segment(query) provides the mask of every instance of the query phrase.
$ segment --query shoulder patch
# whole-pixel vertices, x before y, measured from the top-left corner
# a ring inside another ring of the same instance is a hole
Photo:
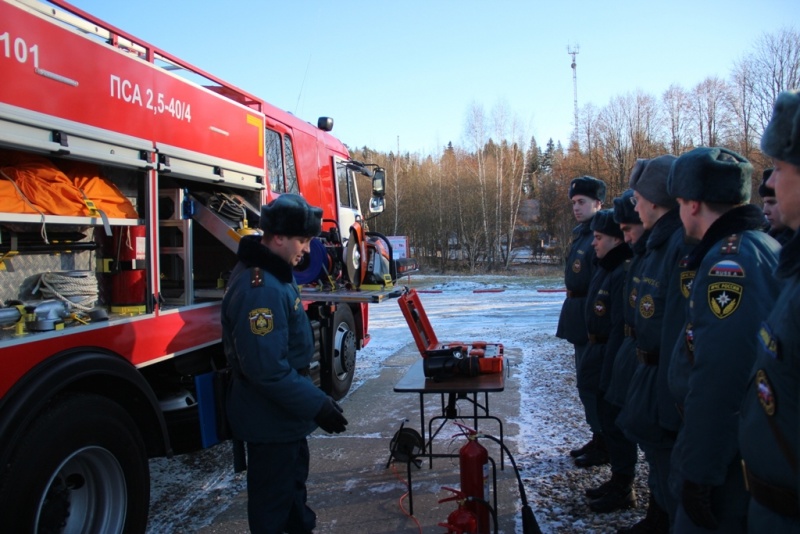
[[[647,319],[651,318],[655,312],[655,304],[654,300],[651,295],[648,294],[641,298],[639,304],[639,311],[641,316]]]
[[[628,302],[631,307],[635,309],[637,305],[638,293],[638,289],[637,287],[633,287],[630,293],[628,298]]]
[[[742,297],[743,289],[742,285],[726,282],[711,283],[708,287],[708,304],[713,314],[720,319],[724,319],[730,316],[737,310]]]
[[[254,334],[263,336],[271,332],[274,326],[273,318],[273,314],[271,310],[267,308],[257,308],[259,309],[254,309],[249,312],[249,321],[251,332]]]
[[[601,300],[597,300],[594,304],[594,312],[597,316],[601,316],[605,315],[606,311],[606,303]]]
[[[691,357],[693,361],[694,346],[694,342],[693,325],[690,323],[686,323],[684,334],[685,338],[685,345],[690,357]]]
[[[778,359],[778,349],[779,345],[778,340],[774,335],[772,329],[768,323],[762,322],[758,335],[762,347],[766,355],[773,359]]]
[[[738,263],[732,260],[722,260],[711,267],[709,271],[710,276],[728,277],[735,278],[745,278],[745,273],[743,267]]]
[[[263,273],[262,273],[260,267],[256,267],[251,270],[251,277],[250,282],[251,288],[259,287],[263,287],[264,283]]]
[[[576,259],[573,263],[572,266],[572,270],[574,273],[578,273],[581,271],[582,265],[580,259]]]
[[[759,401],[765,413],[769,416],[773,416],[775,413],[777,400],[775,396],[774,390],[768,378],[766,373],[763,369],[759,369],[756,374],[755,381],[757,386],[756,390]]]
[[[742,238],[742,234],[730,234],[721,246],[720,251],[721,254],[738,254],[740,249],[740,243]]]
[[[683,297],[689,299],[696,272],[687,270],[680,273],[680,290]]]

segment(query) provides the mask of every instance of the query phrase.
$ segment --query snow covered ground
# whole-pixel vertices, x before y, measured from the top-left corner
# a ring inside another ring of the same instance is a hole
[[[554,290],[564,286],[557,270],[543,276],[413,276],[408,285],[418,289],[426,312],[437,332],[446,332],[448,339],[484,340],[522,349],[522,363],[513,368],[511,376],[522,383],[519,421],[512,421],[521,428],[513,446],[528,498],[544,532],[615,532],[616,528],[633,523],[643,515],[647,496],[644,484],[646,472],[641,461],[637,485],[640,496],[640,506],[633,510],[601,515],[591,514],[583,496],[583,488],[598,485],[610,476],[607,468],[577,469],[568,456],[568,450],[584,443],[590,437],[576,393],[572,346],[553,337],[565,294]],[[193,455],[184,455],[170,460],[160,459],[151,462],[152,478],[151,514],[148,532],[152,534],[190,532],[208,524],[230,504],[229,496],[244,489],[244,477],[231,475],[229,448],[222,446]],[[356,377],[351,392],[379,376],[382,362],[412,341],[411,334],[398,306],[392,302],[370,307],[371,342],[358,356]]]

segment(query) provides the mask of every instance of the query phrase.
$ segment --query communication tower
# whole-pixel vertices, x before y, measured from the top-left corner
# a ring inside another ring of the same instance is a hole
[[[578,111],[577,88],[577,71],[576,56],[579,52],[580,48],[577,44],[573,47],[571,46],[567,46],[568,54],[572,56],[572,61],[571,66],[573,73],[573,84],[574,106],[574,132],[577,139],[578,131]]]

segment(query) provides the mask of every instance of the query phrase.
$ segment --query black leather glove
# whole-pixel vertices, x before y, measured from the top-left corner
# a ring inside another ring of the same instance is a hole
[[[699,527],[711,530],[717,530],[719,527],[719,522],[712,511],[711,502],[711,494],[713,487],[708,485],[697,484],[687,480],[683,484],[682,494],[681,499],[682,505],[687,515],[693,523]]]
[[[343,411],[337,402],[332,397],[328,396],[314,419],[318,426],[328,433],[340,433],[345,431],[348,423],[347,419],[342,415]]]

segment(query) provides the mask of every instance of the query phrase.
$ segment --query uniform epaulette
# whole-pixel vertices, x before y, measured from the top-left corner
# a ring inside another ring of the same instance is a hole
[[[725,241],[722,245],[720,249],[720,254],[738,254],[740,249],[740,243],[742,238],[742,234],[731,234]]]
[[[259,267],[255,267],[251,269],[251,273],[250,282],[251,288],[263,287],[264,283],[264,279],[262,271]]]

